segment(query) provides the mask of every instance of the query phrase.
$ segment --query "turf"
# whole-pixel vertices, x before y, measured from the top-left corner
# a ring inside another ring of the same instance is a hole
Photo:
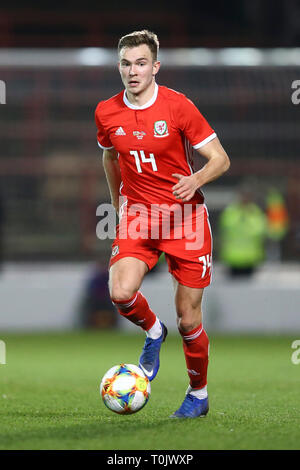
[[[169,335],[161,353],[161,370],[152,385],[151,398],[145,408],[135,415],[119,416],[109,411],[102,402],[98,389],[101,378],[110,367],[121,362],[136,363],[144,340],[143,334],[132,335],[115,331],[78,331],[66,333],[15,335],[2,333],[1,338],[5,341],[7,350],[7,364],[0,367],[0,449],[133,449],[137,450],[190,449],[300,449],[300,399],[299,388],[300,366],[291,363],[291,343],[298,337],[223,337],[210,335],[209,393],[210,399],[210,411],[206,418],[187,420],[173,420],[168,417],[181,403],[187,384],[187,378],[180,338],[176,335]]]

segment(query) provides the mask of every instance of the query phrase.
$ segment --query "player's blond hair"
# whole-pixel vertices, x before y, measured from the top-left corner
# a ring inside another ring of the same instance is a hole
[[[157,61],[158,52],[159,48],[159,42],[158,38],[156,34],[150,31],[145,29],[140,31],[135,31],[124,36],[120,38],[118,45],[118,53],[125,47],[131,48],[139,46],[145,44],[149,47],[152,55],[153,61]]]

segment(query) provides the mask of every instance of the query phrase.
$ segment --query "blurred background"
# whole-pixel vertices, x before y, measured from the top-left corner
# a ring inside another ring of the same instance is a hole
[[[35,2],[0,2],[0,78],[2,85],[0,120],[0,330],[55,330],[76,328],[133,328],[116,315],[107,296],[107,268],[112,240],[99,240],[96,236],[96,207],[110,199],[101,161],[102,153],[97,146],[94,113],[97,103],[119,92],[122,86],[116,66],[118,38],[133,30],[147,28],[159,35],[162,65],[157,82],[182,92],[195,103],[217,133],[231,160],[231,168],[226,175],[204,188],[214,236],[214,268],[213,283],[205,292],[205,322],[208,330],[222,332],[253,332],[276,333],[300,331],[300,157],[300,106],[299,102],[300,70],[300,1],[271,0],[196,2],[156,2],[142,6],[140,2],[122,3],[113,0],[89,7],[88,2],[67,1],[58,7],[47,1],[38,7]],[[142,290],[149,299],[150,305],[170,327],[176,329],[171,280],[163,258],[155,270],[146,277]],[[205,163],[197,158],[196,167]]]

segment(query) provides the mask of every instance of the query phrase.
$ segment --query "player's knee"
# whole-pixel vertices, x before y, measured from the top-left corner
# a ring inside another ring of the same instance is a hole
[[[198,310],[200,309],[194,309],[190,307],[186,306],[183,308],[177,309],[177,323],[178,329],[184,332],[188,332],[191,331],[198,326],[201,322],[201,311]]]
[[[187,320],[179,317],[177,317],[177,325],[179,330],[182,331],[186,333],[193,330],[197,326],[197,322],[191,320]]]
[[[115,284],[117,285],[113,285],[110,289],[110,296],[112,301],[116,302],[120,302],[125,301],[131,299],[136,292],[136,289],[132,288],[130,285],[126,284]]]

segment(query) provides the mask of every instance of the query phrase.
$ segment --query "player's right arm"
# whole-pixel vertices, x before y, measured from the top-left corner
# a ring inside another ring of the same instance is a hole
[[[118,152],[113,148],[109,149],[104,149],[103,154],[103,165],[111,197],[111,202],[115,209],[118,214],[119,211],[119,192],[121,181],[122,181],[118,159]]]
[[[108,133],[107,128],[103,123],[103,102],[99,102],[95,111],[95,120],[97,128],[97,138],[98,144],[103,150],[103,165],[109,189],[111,198],[111,202],[115,209],[118,214],[119,211],[119,193],[121,181],[121,176],[119,164],[118,159],[118,153],[113,146]],[[107,115],[106,118],[107,121]]]

